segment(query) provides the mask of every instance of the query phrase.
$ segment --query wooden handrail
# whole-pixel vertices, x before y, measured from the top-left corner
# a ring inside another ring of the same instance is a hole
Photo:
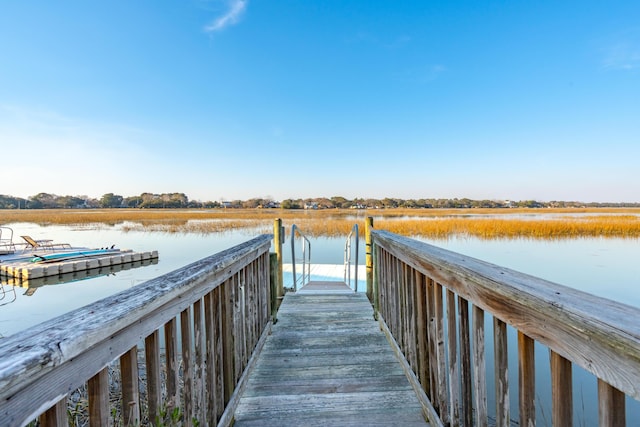
[[[270,324],[269,251],[272,235],[264,235],[114,295],[41,324],[0,341],[0,418],[5,426],[21,426],[41,415],[47,420],[64,419],[59,413],[67,406],[59,404],[72,391],[88,382],[90,392],[89,411],[97,422],[109,418],[106,378],[106,369],[114,361],[119,359],[122,373],[122,393],[125,404],[124,425],[135,424],[140,419],[140,404],[138,395],[137,346],[144,340],[146,345],[147,381],[150,411],[158,411],[160,405],[170,408],[177,406],[181,398],[185,425],[191,425],[192,419],[203,420],[208,414],[220,418],[247,364],[253,350]],[[162,402],[159,393],[159,331],[164,331],[168,402]],[[180,355],[182,362],[184,382],[181,396],[177,379]],[[194,413],[196,405],[204,413]],[[67,425],[65,420],[51,425]],[[156,414],[150,413],[149,418],[154,422]],[[176,330],[179,317],[181,334]],[[208,417],[208,425],[216,423]]]
[[[380,313],[442,420],[451,425],[469,424],[471,412],[459,414],[458,410],[471,411],[469,403],[473,394],[476,425],[486,425],[486,386],[484,382],[484,313],[493,317],[494,337],[494,365],[496,392],[496,425],[507,425],[510,419],[506,348],[506,324],[518,330],[520,387],[518,394],[520,401],[520,425],[535,425],[533,339],[551,349],[552,391],[563,399],[553,399],[552,418],[557,426],[571,421],[570,370],[572,362],[599,378],[600,425],[619,425],[624,419],[624,394],[640,401],[640,309],[616,302],[381,230],[371,230],[374,248],[374,291]],[[471,332],[469,325],[469,311],[473,318]],[[472,368],[468,359],[472,354],[474,363]]]

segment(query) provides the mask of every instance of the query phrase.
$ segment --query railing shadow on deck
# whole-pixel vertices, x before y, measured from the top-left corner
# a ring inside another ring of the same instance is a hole
[[[85,388],[88,394],[87,415],[91,425],[130,425],[165,424],[163,418],[180,413],[181,425],[215,425],[231,419],[232,405],[254,350],[260,348],[271,327],[271,302],[270,255],[271,235],[264,235],[174,271],[0,341],[0,423],[4,426],[22,426],[39,417],[40,425],[69,426],[67,396],[79,388]],[[119,408],[112,403],[113,382],[119,383],[116,399],[121,401]],[[113,366],[119,366],[120,378],[112,379]],[[143,367],[138,365],[139,353],[144,348]],[[144,371],[145,388],[139,383],[140,371]]]
[[[534,343],[548,347],[551,382],[551,421],[554,426],[573,426],[572,365],[578,365],[597,378],[599,426],[625,426],[625,395],[638,400],[640,396],[640,310],[635,308],[384,231],[371,229],[374,271],[372,301],[381,325],[404,357],[406,370],[413,379],[416,390],[423,397],[425,409],[434,425],[512,426],[509,399],[510,392],[518,396],[519,426],[536,426]],[[509,385],[507,355],[507,324],[517,331],[518,385]],[[487,393],[495,393],[495,419],[488,420]],[[495,391],[488,390],[486,363],[493,365]],[[493,319],[493,336],[485,336],[485,313]],[[493,361],[486,358],[485,343],[493,341]]]

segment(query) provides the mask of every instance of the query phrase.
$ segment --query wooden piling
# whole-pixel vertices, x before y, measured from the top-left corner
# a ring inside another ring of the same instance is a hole
[[[277,256],[277,269],[278,273],[277,278],[277,297],[279,301],[284,296],[283,275],[283,271],[282,267],[283,263],[282,251],[282,247],[284,240],[284,234],[282,226],[282,220],[278,218],[274,220],[274,242],[275,252]]]
[[[366,278],[367,288],[366,293],[369,301],[373,303],[373,262],[372,239],[371,230],[373,227],[373,217],[367,217],[365,224],[365,232],[366,254]]]
[[[275,253],[270,253],[270,275],[271,297],[271,302],[270,300],[271,308],[271,315],[273,323],[275,324],[277,319],[277,312],[279,303],[277,291],[278,283],[278,255]]]

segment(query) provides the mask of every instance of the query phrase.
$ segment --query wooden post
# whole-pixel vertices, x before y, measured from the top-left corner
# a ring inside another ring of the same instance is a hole
[[[373,295],[373,263],[372,240],[371,230],[373,227],[373,217],[367,217],[365,224],[365,232],[366,254],[366,278],[367,288],[366,293],[369,300],[372,304],[374,300]]]
[[[282,248],[284,240],[284,235],[282,225],[282,220],[278,218],[274,220],[274,242],[275,252],[277,256],[277,297],[279,302],[284,295],[283,276],[283,270],[282,263],[283,265]]]
[[[271,293],[270,291],[271,299],[270,303],[271,307],[271,315],[273,323],[275,324],[277,320],[278,300],[277,290],[278,284],[278,257],[277,253],[270,253],[270,277]]]

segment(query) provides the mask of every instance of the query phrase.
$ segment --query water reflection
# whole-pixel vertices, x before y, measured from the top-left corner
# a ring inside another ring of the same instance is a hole
[[[131,269],[152,265],[158,263],[158,258],[150,259],[119,264],[96,268],[59,274],[33,279],[24,279],[17,277],[0,277],[0,286],[5,286],[15,288],[25,288],[24,296],[33,296],[38,288],[49,285],[56,285],[113,275],[118,272]]]
[[[68,311],[85,305],[253,238],[264,230],[243,230],[203,235],[153,232],[127,231],[120,226],[79,227],[43,226],[28,223],[8,224],[19,234],[28,234],[35,238],[69,242],[75,246],[97,247],[114,244],[118,247],[139,252],[157,250],[159,254],[159,262],[140,269],[125,270],[79,282],[62,283],[41,288],[30,299],[20,293],[12,304],[0,307],[0,336],[6,336]],[[597,295],[640,307],[640,265],[637,261],[639,240],[635,239],[592,238],[549,241],[519,239],[513,240],[481,240],[473,238],[451,238],[446,240],[420,239],[428,243]],[[343,264],[345,238],[318,237],[312,239],[312,263]],[[284,263],[291,263],[290,245],[288,240],[284,246]],[[360,239],[359,264],[364,264],[364,239]]]
[[[74,245],[91,247],[111,245],[140,252],[155,250],[159,252],[158,262],[143,267],[110,272],[105,275],[40,287],[29,296],[19,288],[2,284],[0,291],[0,337],[15,333],[56,316],[85,305],[171,271],[255,237],[261,230],[246,230],[204,235],[127,231],[120,226],[80,227],[49,226],[45,227],[32,224],[10,224],[15,231],[35,238],[69,242]],[[451,238],[446,240],[421,239],[427,243],[607,298],[640,307],[640,265],[637,261],[639,240],[592,238],[549,241],[519,239],[515,240],[481,240],[473,238]],[[597,425],[597,399],[594,377],[574,365],[574,384],[575,420],[581,425]],[[548,371],[549,355],[546,347],[536,344],[538,424],[550,426],[550,389]],[[312,263],[343,264],[345,238],[312,238]],[[509,327],[509,346],[510,384],[517,385],[517,365],[516,332]],[[639,402],[628,399],[628,420],[640,420]],[[488,361],[492,361],[492,323],[487,315],[486,321]],[[290,245],[288,240],[284,246],[284,263],[291,263]],[[359,264],[364,264],[364,240],[360,239]],[[513,413],[517,413],[517,392],[511,394]],[[489,393],[490,407],[494,405],[494,397]],[[493,382],[493,375],[488,370],[487,379]]]

